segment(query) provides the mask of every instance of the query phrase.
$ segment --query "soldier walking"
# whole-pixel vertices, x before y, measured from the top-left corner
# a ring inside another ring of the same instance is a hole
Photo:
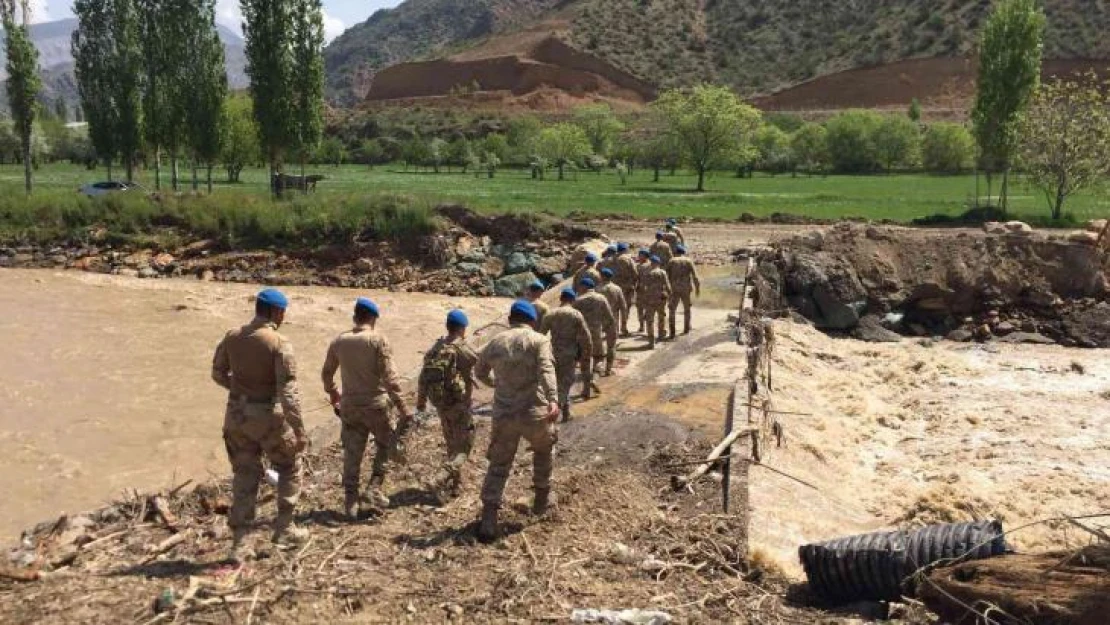
[[[602,282],[596,289],[597,293],[605,297],[614,316],[618,321],[614,333],[614,337],[620,328],[627,327],[627,309],[624,294],[621,288],[612,281],[616,273],[610,268],[601,269]],[[615,348],[610,347],[606,355],[606,376],[611,375],[615,357]]]
[[[542,515],[548,508],[552,467],[552,451],[557,439],[556,420],[559,416],[555,371],[550,340],[532,329],[536,319],[536,310],[528,301],[518,301],[512,305],[509,317],[510,329],[495,336],[481,352],[474,371],[478,380],[494,388],[491,438],[488,452],[489,468],[480,494],[483,505],[477,537],[484,542],[496,540],[498,516],[504,490],[521,438],[529,444],[533,453],[533,514]]]
[[[400,379],[394,367],[390,343],[374,329],[381,314],[376,304],[367,298],[358,298],[354,311],[354,328],[338,336],[330,345],[322,371],[323,384],[332,405],[338,409],[342,424],[341,439],[344,452],[343,476],[344,512],[353,521],[368,512],[384,510],[390,503],[383,490],[389,456],[401,432],[408,428],[412,418],[401,394]],[[370,479],[365,492],[359,496],[360,476],[364,453],[371,433],[376,447]],[[391,405],[400,412],[399,432],[395,432],[390,420]],[[341,373],[342,393],[335,385],[335,375],[338,369]]]
[[[650,246],[650,251],[653,256],[658,256],[661,260],[662,265],[664,268],[673,256],[673,250],[671,246],[665,239],[663,232],[656,232],[656,241]]]
[[[597,256],[593,253],[589,253],[585,256],[584,263],[575,274],[572,287],[577,288],[581,281],[585,279],[591,279],[596,285],[600,280],[600,274],[596,267],[598,260]]]
[[[571,420],[570,392],[575,380],[576,367],[586,368],[593,352],[592,340],[584,316],[573,306],[578,296],[574,290],[569,288],[562,291],[560,297],[560,306],[548,313],[541,326],[541,333],[550,334],[556,374],[558,400],[563,422]]]
[[[583,399],[590,399],[593,391],[600,394],[600,389],[593,381],[593,377],[604,359],[615,350],[617,329],[615,318],[608,302],[604,296],[594,290],[596,285],[592,279],[586,278],[581,281],[576,289],[578,296],[574,306],[583,315],[590,331],[593,350],[587,366],[583,367]]]
[[[472,420],[473,369],[478,355],[465,343],[469,320],[462,310],[453,310],[448,314],[446,322],[447,335],[436,342],[426,354],[418,383],[417,412],[425,411],[429,400],[436,409],[441,425],[447,451],[447,460],[439,477],[435,483],[435,490],[443,503],[458,496],[461,483],[461,471],[467,460],[473,446],[474,430]]]
[[[666,270],[672,291],[669,300],[670,328],[670,338],[674,339],[676,334],[677,314],[678,304],[682,304],[684,312],[684,334],[688,334],[691,330],[691,291],[700,297],[700,283],[695,264],[687,255],[687,249],[682,244],[676,247],[676,256],[667,264]]]
[[[638,333],[645,333],[645,323],[646,311],[645,307],[646,297],[645,291],[647,284],[646,278],[653,268],[650,261],[651,256],[650,251],[646,249],[640,249],[638,252],[637,276],[636,301],[639,325]]]
[[[682,230],[678,227],[676,218],[669,218],[665,226],[665,238],[674,250],[678,245],[684,245],[686,244]]]
[[[656,327],[660,338],[665,338],[666,316],[666,309],[671,293],[671,287],[666,273],[662,268],[662,260],[654,254],[651,258],[651,270],[643,280],[643,290],[646,326],[649,343],[649,349],[654,349],[656,344]]]
[[[539,329],[549,309],[548,305],[541,300],[545,292],[545,287],[543,283],[537,280],[530,284],[526,292],[526,297],[531,304],[535,307],[537,314],[536,330]]]
[[[223,429],[225,446],[232,469],[232,499],[228,520],[233,536],[230,560],[240,562],[248,555],[245,540],[256,514],[257,492],[263,473],[261,458],[265,455],[278,475],[277,516],[273,526],[273,542],[286,546],[300,544],[308,539],[308,530],[294,526],[293,516],[300,490],[300,454],[307,448],[308,440],[302,419],[292,344],[278,333],[289,304],[287,297],[276,289],[266,289],[257,295],[254,318],[249,324],[227,333],[216,349],[212,367],[212,379],[229,392]],[[280,403],[281,413],[275,408]]]
[[[625,299],[625,306],[621,320],[621,337],[629,336],[628,323],[632,306],[636,297],[638,278],[637,264],[629,251],[629,245],[625,243],[618,243],[618,254],[615,260],[613,269],[614,271],[613,282],[620,287]]]

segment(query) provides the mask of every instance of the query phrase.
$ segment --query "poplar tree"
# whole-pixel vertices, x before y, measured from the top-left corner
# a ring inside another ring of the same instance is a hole
[[[212,193],[212,170],[222,151],[222,128],[224,120],[224,103],[228,90],[224,52],[215,21],[215,0],[189,0],[197,6],[188,46],[195,52],[194,70],[190,84],[186,119],[188,128],[189,143],[193,154],[193,189],[197,189],[197,166],[202,162],[206,168],[208,194]]]
[[[76,0],[73,9],[80,23],[72,35],[71,46],[75,62],[75,72],[80,101],[79,114],[88,124],[89,137],[96,155],[106,167],[108,181],[112,180],[112,163],[120,148],[116,132],[119,122],[119,114],[115,102],[114,82],[110,60],[116,55],[112,29],[113,22],[112,0]]]
[[[32,190],[32,157],[31,153],[32,131],[38,106],[37,98],[42,86],[38,75],[38,53],[31,40],[29,33],[30,11],[27,0],[1,0],[0,7],[3,27],[6,33],[7,73],[8,99],[15,132],[19,139],[24,166],[25,191],[29,195]],[[21,16],[17,16],[17,7]]]
[[[292,89],[293,71],[292,26],[295,4],[289,0],[239,0],[244,20],[243,27],[247,65],[254,116],[257,123],[260,145],[269,164],[272,186],[274,175],[282,171],[283,161],[295,140],[293,106],[295,95]],[[280,195],[280,187],[273,190]]]
[[[294,6],[292,44],[294,69],[292,86],[295,96],[292,104],[295,128],[295,144],[301,167],[301,176],[305,175],[305,162],[318,148],[323,132],[323,104],[325,71],[322,53],[325,35],[321,0],[293,0]]]
[[[128,182],[133,182],[135,160],[143,142],[142,87],[141,80],[143,64],[138,12],[134,0],[110,0],[111,32],[114,55],[102,61],[108,66],[117,115],[115,131],[116,139]]]

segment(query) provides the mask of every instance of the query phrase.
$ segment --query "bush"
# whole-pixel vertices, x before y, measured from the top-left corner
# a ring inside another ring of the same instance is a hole
[[[899,115],[888,115],[883,117],[880,123],[874,130],[872,136],[877,161],[889,172],[896,166],[907,167],[915,166],[920,162],[921,154],[921,135],[918,125],[905,116]]]
[[[948,123],[936,123],[929,126],[925,134],[923,145],[923,163],[926,170],[935,173],[957,174],[968,169],[973,165],[976,147],[974,140],[967,128],[960,124]]]
[[[878,170],[880,166],[874,140],[875,133],[884,120],[881,115],[868,111],[846,111],[831,118],[826,125],[827,132],[826,143],[831,163],[836,171],[842,173],[869,173]]]

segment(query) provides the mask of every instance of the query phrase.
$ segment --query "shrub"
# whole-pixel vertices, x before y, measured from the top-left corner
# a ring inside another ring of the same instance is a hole
[[[866,173],[876,171],[879,167],[874,137],[875,132],[882,122],[882,115],[868,111],[846,111],[831,118],[826,125],[827,132],[826,143],[831,163],[836,171],[842,173]]]
[[[972,166],[975,155],[975,142],[970,132],[963,125],[951,123],[933,123],[926,131],[923,144],[923,165],[928,172],[955,174],[968,169]]]

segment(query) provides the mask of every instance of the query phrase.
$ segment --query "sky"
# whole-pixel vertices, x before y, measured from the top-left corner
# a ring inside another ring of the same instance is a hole
[[[375,11],[382,8],[390,8],[400,4],[401,0],[323,0],[325,16],[325,29],[327,40],[332,40],[346,29],[365,20]],[[72,17],[72,0],[31,0],[33,21],[44,22]],[[217,0],[217,19],[223,24],[238,30],[241,20],[238,0]]]

